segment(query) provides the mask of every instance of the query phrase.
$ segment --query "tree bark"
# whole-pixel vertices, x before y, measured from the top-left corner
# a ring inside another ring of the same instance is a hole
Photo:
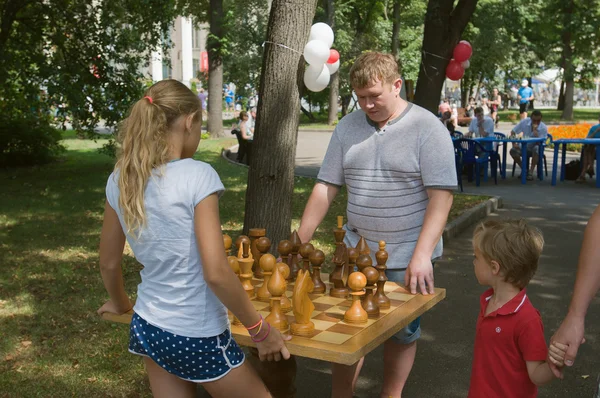
[[[307,40],[318,0],[291,1],[285,0],[273,0],[271,8],[266,41],[284,44],[295,51],[271,44],[266,44],[263,59],[255,137],[253,143],[253,151],[248,176],[244,224],[245,234],[251,228],[266,228],[274,248],[280,240],[288,239],[290,234],[296,146],[299,120],[300,91],[303,87],[302,79],[304,68],[304,63],[301,52]]]
[[[223,123],[223,70],[221,41],[224,37],[223,26],[223,0],[210,0],[209,13],[210,35],[207,40],[207,49],[209,61],[208,86],[209,95],[208,98],[208,115],[207,128],[211,137],[220,137],[224,136]]]
[[[454,0],[429,0],[425,19],[422,60],[419,72],[414,102],[419,105],[429,110],[433,113],[437,113],[441,91],[445,77],[445,71],[451,57],[454,48],[458,42],[477,5],[477,0],[459,0],[458,4],[453,8]]]
[[[564,68],[563,74],[564,74],[563,80],[565,84],[564,97],[564,106],[561,117],[562,120],[573,120],[574,83],[575,67],[573,63],[572,32],[572,16],[574,9],[574,0],[568,0],[564,3],[563,14],[564,21],[563,28],[562,37]]]
[[[334,125],[338,120],[338,108],[339,86],[339,73],[337,72],[331,76],[329,91],[328,123],[328,125]],[[328,22],[331,28],[335,30],[335,17],[334,0],[326,0],[327,10],[327,16]]]
[[[557,105],[557,110],[561,111],[564,110],[565,94],[565,83],[564,78],[561,82],[559,97]],[[564,63],[563,65],[563,72],[564,70]]]
[[[400,0],[394,0],[393,5],[393,25],[392,34],[391,49],[391,53],[397,61],[399,57],[399,43],[400,21]]]
[[[347,115],[350,102],[352,97],[351,94],[347,94],[349,95],[343,95],[341,99],[341,111],[342,117]]]

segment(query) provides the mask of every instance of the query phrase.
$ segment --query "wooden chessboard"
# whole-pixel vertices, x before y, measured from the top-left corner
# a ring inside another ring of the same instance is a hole
[[[351,306],[351,300],[332,297],[327,294],[313,294],[309,295],[315,307],[311,320],[315,325],[314,335],[307,337],[294,336],[286,345],[291,354],[304,357],[349,365],[353,364],[443,299],[446,294],[446,289],[436,288],[434,295],[424,296],[420,294],[412,295],[403,287],[388,280],[384,289],[391,302],[391,308],[380,311],[379,317],[370,319],[363,325],[345,323],[343,319],[345,311]],[[251,347],[255,346],[244,327],[232,324],[231,329],[236,342],[241,345]],[[103,319],[116,322],[129,323],[133,314],[114,315],[116,314],[103,314]],[[253,299],[252,303],[258,312],[266,318],[270,311],[270,304]],[[327,282],[329,275],[322,273],[322,279],[327,286],[327,293],[333,284]],[[290,283],[287,288],[287,296],[291,298],[294,284]],[[291,311],[286,314],[290,324],[295,320]],[[258,286],[262,285],[262,280],[253,279],[253,285]]]
[[[380,310],[380,315],[376,318],[369,318],[366,324],[351,324],[344,321],[344,314],[351,304],[351,299],[344,299],[332,297],[326,294],[309,294],[315,308],[310,320],[315,324],[315,330],[312,336],[308,337],[293,336],[286,344],[291,354],[321,360],[349,365],[354,363],[443,299],[446,293],[445,289],[436,288],[434,295],[424,296],[420,294],[413,295],[403,287],[389,281],[385,285],[384,289],[391,303],[391,308]],[[238,344],[245,346],[254,346],[245,327],[231,324],[231,330]],[[255,308],[265,319],[269,314],[271,304],[252,299]],[[332,286],[328,280],[330,275],[322,274],[322,279],[327,286],[327,294]],[[293,282],[287,286],[286,295],[291,299],[293,288]],[[286,315],[290,324],[295,320],[293,314],[290,310]],[[253,283],[256,287],[261,285],[263,280],[253,279]]]

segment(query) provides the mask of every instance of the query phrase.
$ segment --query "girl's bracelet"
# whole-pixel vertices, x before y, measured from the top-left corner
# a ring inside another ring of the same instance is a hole
[[[263,320],[262,315],[259,314],[260,319],[259,320],[256,324],[250,327],[245,328],[249,331],[256,328],[257,327],[262,324]]]
[[[258,330],[254,334],[249,331],[251,330],[248,330],[248,332],[251,337],[258,336],[262,329],[264,324],[264,323],[261,319],[260,326],[259,325]]]
[[[258,343],[264,341],[268,336],[270,332],[271,328],[270,324],[267,323],[268,328],[266,333],[265,336],[259,339],[255,340],[254,337],[255,336],[251,336],[252,341],[256,343]]]

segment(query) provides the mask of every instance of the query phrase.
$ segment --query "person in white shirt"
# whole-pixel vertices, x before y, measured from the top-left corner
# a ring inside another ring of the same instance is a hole
[[[270,393],[252,367],[245,362],[243,352],[232,337],[227,316],[227,307],[245,325],[258,349],[260,359],[274,360],[287,359],[289,354],[281,334],[270,326],[255,309],[226,259],[219,213],[219,197],[224,187],[217,173],[209,164],[192,159],[198,147],[202,126],[200,99],[186,86],[175,80],[163,80],[150,87],[142,98],[134,104],[129,115],[122,125],[120,137],[122,151],[106,186],[106,203],[100,242],[100,268],[103,281],[110,298],[98,311],[99,316],[105,313],[124,314],[134,308],[130,329],[129,352],[142,356],[154,396],[176,397],[195,397],[196,383],[202,383],[212,397],[250,396],[270,398]],[[126,239],[138,261],[143,265],[135,306],[131,304],[123,283],[121,262]]]
[[[474,112],[475,116],[471,122],[469,128],[468,132],[471,137],[493,137],[494,133],[494,122],[492,118],[484,114],[482,107],[477,107]]]
[[[525,138],[546,138],[548,134],[548,128],[542,121],[542,113],[538,110],[534,110],[531,115],[532,116],[522,120],[512,129],[511,134],[512,136],[519,135]],[[531,162],[530,169],[527,175],[527,180],[533,180],[533,172],[538,164],[539,158],[539,143],[529,143],[527,146],[527,153],[531,158]],[[523,169],[521,162],[522,158],[522,149],[520,144],[516,144],[510,149],[510,154],[517,165]]]

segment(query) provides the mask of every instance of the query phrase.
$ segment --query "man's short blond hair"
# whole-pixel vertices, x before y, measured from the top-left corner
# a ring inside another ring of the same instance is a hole
[[[489,221],[479,224],[475,229],[473,239],[474,247],[480,251],[487,262],[495,261],[499,264],[501,273],[505,281],[521,289],[527,285],[536,272],[544,244],[543,234],[536,228],[530,226],[523,220],[507,220],[505,221]]]
[[[353,65],[350,71],[350,81],[353,88],[358,89],[368,87],[372,85],[378,80],[384,83],[393,84],[396,80],[400,79],[400,73],[398,65],[393,55],[379,52],[367,52],[359,56]]]

